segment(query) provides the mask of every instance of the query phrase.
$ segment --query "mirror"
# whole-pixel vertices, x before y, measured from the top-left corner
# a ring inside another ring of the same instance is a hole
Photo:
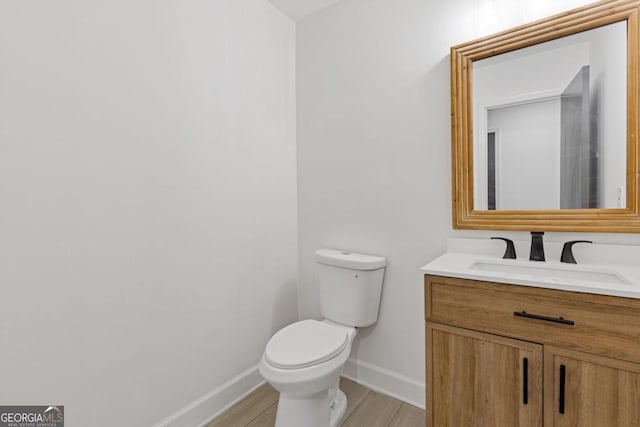
[[[491,36],[453,47],[451,52],[452,91],[453,228],[570,231],[640,232],[637,187],[638,4],[629,0],[603,1]]]
[[[474,62],[473,66],[474,180],[474,210],[499,210],[625,208],[626,183],[626,109],[627,29],[626,20]]]

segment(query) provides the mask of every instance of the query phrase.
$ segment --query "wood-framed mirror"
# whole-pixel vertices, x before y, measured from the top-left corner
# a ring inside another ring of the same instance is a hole
[[[490,36],[451,47],[452,171],[453,227],[457,229],[488,229],[540,231],[576,231],[640,233],[640,214],[638,188],[638,123],[640,38],[639,21],[640,1],[622,0],[605,0]]]

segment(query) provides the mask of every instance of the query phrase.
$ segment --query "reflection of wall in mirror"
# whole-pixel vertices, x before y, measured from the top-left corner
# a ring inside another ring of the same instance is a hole
[[[551,98],[559,96],[581,67],[590,63],[592,68],[591,95],[595,104],[594,113],[599,119],[597,127],[597,137],[600,142],[599,165],[601,194],[600,207],[613,207],[624,206],[624,200],[618,201],[618,188],[625,188],[626,150],[626,69],[626,43],[619,42],[626,39],[626,23],[608,25],[605,31],[597,29],[479,61],[473,64],[474,140],[474,193],[475,209],[487,209],[487,159],[486,155],[487,109],[491,107],[520,104],[529,100]],[[559,204],[550,208],[546,202],[542,205],[521,206],[517,201],[518,209],[534,209],[559,208]],[[526,148],[522,145],[521,158],[530,158]],[[606,64],[622,64],[614,69]],[[503,198],[503,207],[497,209],[509,209]],[[528,116],[534,122],[542,119]]]
[[[599,31],[599,37],[593,38],[593,47],[591,51],[591,95],[592,115],[598,118],[597,129],[597,138],[600,149],[599,168],[600,197],[599,207],[613,208],[626,206],[626,158],[626,79],[627,75],[625,67],[606,67],[607,64],[626,63],[626,45],[618,42],[626,37],[626,25],[620,23],[608,26],[608,31]],[[625,140],[625,144],[611,143]],[[619,189],[623,190],[618,201]]]

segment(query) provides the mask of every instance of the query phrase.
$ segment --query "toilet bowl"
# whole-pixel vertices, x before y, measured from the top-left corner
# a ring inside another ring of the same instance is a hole
[[[280,394],[275,427],[303,426],[308,427],[335,427],[346,411],[346,398],[343,392],[339,390],[339,380],[345,363],[351,353],[351,344],[356,334],[355,328],[338,324],[325,319],[324,321],[304,320],[287,326],[274,335],[268,344],[260,363],[260,373]]]
[[[321,307],[325,320],[303,320],[287,326],[274,334],[267,344],[259,365],[260,374],[280,393],[277,409],[275,427],[335,427],[341,421],[347,406],[346,396],[339,388],[340,375],[350,354],[357,327],[369,326],[377,321],[384,269],[387,260],[380,257],[326,249],[315,252],[320,271],[319,278],[321,294]]]

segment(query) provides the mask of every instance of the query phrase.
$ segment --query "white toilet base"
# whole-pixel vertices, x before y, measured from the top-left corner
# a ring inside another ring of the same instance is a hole
[[[346,396],[342,391],[338,389],[336,396],[331,404],[330,413],[330,427],[336,427],[341,420],[345,413],[347,406],[347,400]]]
[[[327,390],[308,396],[280,396],[278,403],[275,427],[336,427],[341,420],[346,410],[347,404],[347,400],[345,394],[340,390],[338,390],[332,402],[329,401],[329,394]]]

